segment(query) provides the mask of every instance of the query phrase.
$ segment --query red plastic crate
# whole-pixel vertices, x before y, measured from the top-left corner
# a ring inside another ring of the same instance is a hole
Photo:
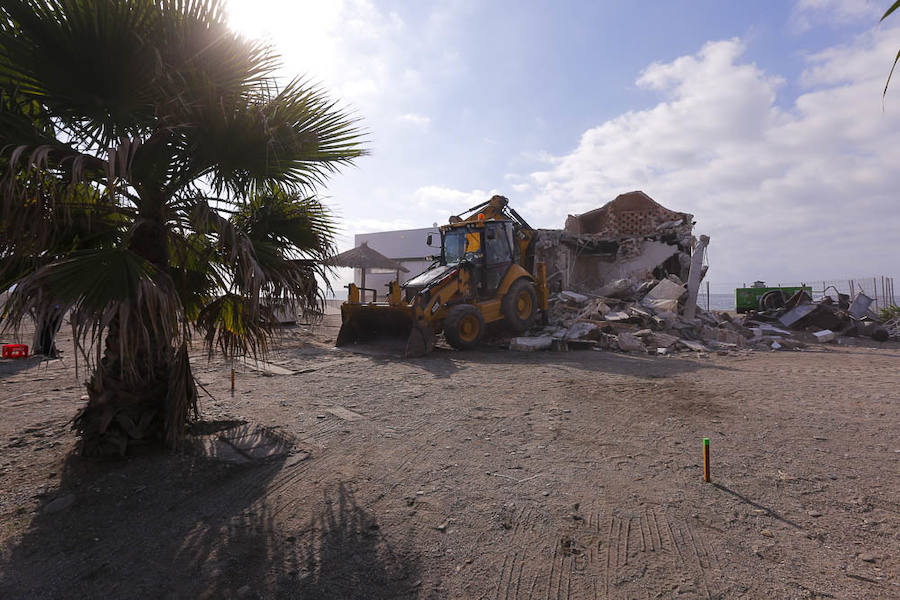
[[[6,344],[2,346],[2,358],[27,358],[29,349],[27,345],[23,344]]]

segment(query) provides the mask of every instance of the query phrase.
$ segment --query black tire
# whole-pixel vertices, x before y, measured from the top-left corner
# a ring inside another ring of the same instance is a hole
[[[514,333],[521,333],[529,329],[533,324],[538,313],[537,300],[537,295],[532,282],[527,279],[523,278],[514,282],[502,300],[501,309],[506,324]]]
[[[774,310],[783,307],[786,301],[782,290],[770,290],[759,297],[759,309],[761,312],[770,310]]]
[[[484,336],[485,328],[485,319],[478,308],[469,304],[461,304],[451,308],[443,323],[444,335],[451,346],[459,350],[471,350],[478,346]]]

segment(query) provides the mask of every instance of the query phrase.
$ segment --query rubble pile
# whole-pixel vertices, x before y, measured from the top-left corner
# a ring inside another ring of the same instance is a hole
[[[557,293],[550,299],[549,324],[534,330],[531,336],[514,338],[509,348],[523,351],[546,350],[594,349],[667,355],[679,351],[727,353],[746,350],[790,350],[804,348],[809,344],[834,342],[843,336],[868,336],[878,341],[900,338],[900,318],[884,323],[868,308],[872,300],[859,293],[852,303],[843,298],[836,301],[828,295],[815,302],[804,292],[800,292],[776,309],[739,316],[726,311],[706,311],[697,306],[694,320],[684,317],[687,294],[686,285],[674,274],[661,280],[649,279],[642,282],[617,280],[592,293],[581,293],[567,290]]]
[[[613,281],[593,293],[582,293],[566,290],[556,294],[550,299],[549,325],[536,329],[533,336],[515,338],[510,345],[511,349],[521,350],[590,348],[665,355],[678,351],[707,352],[714,351],[726,352],[770,343],[776,339],[788,346],[799,347],[804,344],[798,340],[789,340],[787,336],[760,328],[745,327],[726,313],[708,312],[698,308],[695,320],[686,319],[683,315],[687,294],[686,286],[678,276],[670,275],[662,280],[650,279],[639,282],[627,279]]]
[[[864,336],[880,342],[886,341],[892,337],[890,321],[882,324],[880,316],[871,310],[873,299],[860,292],[851,300],[849,295],[837,293],[837,299],[825,294],[819,301],[814,301],[806,291],[801,290],[785,301],[779,298],[781,306],[765,311],[749,313],[745,318],[745,323],[758,326],[781,327],[796,331],[802,331],[812,335],[815,340],[821,342],[832,342],[843,336]]]

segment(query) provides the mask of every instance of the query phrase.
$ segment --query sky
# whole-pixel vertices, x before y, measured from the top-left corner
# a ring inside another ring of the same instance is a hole
[[[567,215],[591,211],[627,191],[642,190],[666,207],[695,215],[695,234],[710,235],[708,279],[716,292],[758,279],[779,283],[900,275],[900,156],[900,76],[882,99],[886,78],[900,45],[900,13],[878,24],[889,0],[818,0],[735,2],[712,0],[515,1],[227,0],[231,26],[249,37],[267,39],[282,56],[284,80],[298,77],[320,85],[360,122],[371,153],[337,175],[320,191],[340,226],[339,250],[352,248],[353,234],[432,226],[500,192],[535,227],[562,228]]]

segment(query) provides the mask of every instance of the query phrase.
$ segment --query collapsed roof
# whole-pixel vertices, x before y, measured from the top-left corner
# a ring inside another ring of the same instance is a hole
[[[692,226],[693,215],[668,209],[659,204],[643,191],[632,191],[618,196],[613,200],[601,207],[579,215],[569,215],[566,220],[564,230],[572,234],[597,234],[609,238],[654,235],[664,226]]]
[[[686,280],[689,272],[690,256],[695,243],[693,235],[693,215],[668,209],[658,203],[642,191],[632,191],[618,196],[603,206],[579,215],[568,215],[564,230],[539,230],[535,253],[536,259],[547,264],[548,278],[551,289],[595,290],[618,279],[644,279],[651,277],[662,279],[671,274]]]

